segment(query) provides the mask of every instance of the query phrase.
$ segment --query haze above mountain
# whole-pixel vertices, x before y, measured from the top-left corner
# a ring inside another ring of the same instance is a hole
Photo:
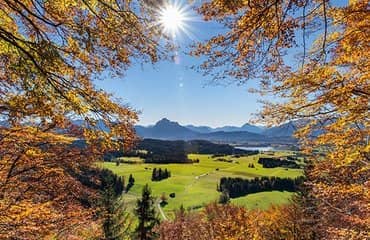
[[[206,126],[202,126],[186,125],[185,127],[194,131],[202,133],[207,133],[220,131],[229,132],[234,132],[245,131],[253,133],[261,133],[266,129],[263,127],[261,127],[249,124],[250,123],[247,123],[240,127],[234,126],[225,126],[221,127],[213,128]]]

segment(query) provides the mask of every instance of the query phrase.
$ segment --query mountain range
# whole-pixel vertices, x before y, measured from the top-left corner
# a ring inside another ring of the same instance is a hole
[[[135,128],[138,135],[143,138],[147,138],[171,140],[192,140],[197,139],[221,142],[233,142],[238,143],[245,142],[276,143],[295,142],[293,135],[297,125],[297,122],[290,122],[274,127],[268,128],[252,125],[247,123],[240,127],[234,126],[228,126],[213,128],[206,126],[199,126],[189,125],[183,126],[176,122],[168,120],[167,118],[163,118],[154,125],[152,126],[143,126],[137,125]]]
[[[275,127],[267,128],[249,124],[247,123],[239,127],[235,126],[227,126],[214,128],[207,126],[198,126],[190,125],[182,126],[177,122],[171,121],[167,118],[163,118],[155,124],[151,126],[144,126],[136,125],[135,129],[138,136],[145,139],[146,138],[168,140],[206,140],[214,142],[231,143],[275,144],[294,143],[297,141],[293,138],[293,134],[299,123],[298,121],[292,121]],[[105,131],[109,131],[101,121],[98,121],[98,127]],[[84,121],[82,120],[73,120],[72,122],[77,125],[82,125]],[[8,123],[5,121],[0,121],[0,126],[8,127]]]

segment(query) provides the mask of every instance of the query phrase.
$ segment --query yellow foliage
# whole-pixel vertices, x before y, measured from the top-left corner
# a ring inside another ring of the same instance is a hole
[[[1,0],[0,5],[0,119],[8,122],[9,126],[0,128],[0,239],[41,239],[47,236],[56,236],[60,238],[73,239],[74,229],[83,227],[93,222],[93,210],[82,203],[87,198],[94,199],[95,190],[87,188],[80,181],[82,171],[87,169],[107,151],[115,149],[129,148],[136,141],[133,125],[137,120],[137,112],[94,87],[93,81],[109,68],[114,70],[111,75],[120,74],[129,67],[133,58],[146,62],[153,62],[159,60],[158,49],[158,27],[147,27],[154,17],[151,9],[144,7],[144,1],[80,0],[56,0],[50,1],[28,0]],[[85,139],[89,144],[86,148],[78,147],[72,144],[75,139]],[[72,124],[70,117],[84,119],[83,127]],[[107,133],[96,123],[98,119],[111,131]]]
[[[265,107],[256,119],[271,124],[283,123],[297,119],[302,128],[295,132],[305,153],[310,153],[313,168],[308,171],[310,191],[317,204],[318,222],[316,226],[320,237],[326,239],[363,239],[369,229],[370,210],[368,204],[370,200],[367,193],[370,175],[369,138],[370,131],[369,127],[370,73],[369,59],[370,51],[370,15],[367,0],[350,1],[348,5],[337,7],[335,1],[315,1],[311,0],[293,1],[268,1],[262,0],[243,1],[208,0],[198,9],[206,20],[215,20],[225,25],[228,30],[225,34],[212,38],[207,42],[198,44],[192,53],[196,56],[204,55],[206,59],[199,69],[213,74],[216,80],[224,80],[226,74],[242,83],[248,80],[260,79],[261,86],[257,91],[262,94],[271,93],[283,100],[278,103],[265,102]],[[296,52],[300,49],[296,62],[286,57],[287,50]],[[307,40],[308,34],[318,36],[313,40]]]

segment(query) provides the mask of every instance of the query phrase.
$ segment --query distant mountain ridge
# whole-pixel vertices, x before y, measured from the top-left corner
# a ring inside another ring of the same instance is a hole
[[[253,125],[247,123],[240,127],[232,126],[227,126],[215,128],[204,126],[198,126],[190,125],[182,126],[177,122],[171,121],[165,118],[156,123],[155,125],[146,127],[138,125],[135,128],[138,135],[143,138],[151,138],[169,140],[192,140],[197,139],[222,142],[264,142],[275,143],[280,141],[289,142],[294,141],[293,134],[296,128],[295,122],[290,122],[276,127],[266,128]]]
[[[171,121],[167,118],[163,118],[154,125],[150,126],[144,126],[136,125],[135,129],[138,136],[145,139],[146,138],[168,140],[206,140],[215,142],[232,143],[281,143],[295,143],[296,141],[293,136],[294,133],[298,126],[302,124],[302,121],[292,121],[275,127],[267,128],[249,124],[247,123],[240,127],[232,126],[227,126],[214,128],[207,126],[198,126],[190,125],[182,126],[177,122]],[[109,131],[102,121],[98,121],[97,127],[102,130]],[[73,120],[72,122],[77,125],[81,125],[85,122],[82,120]],[[0,126],[7,127],[8,123],[5,121],[0,121]]]
[[[145,138],[165,139],[172,140],[187,140],[196,138],[197,135],[199,135],[199,132],[194,131],[190,129],[180,125],[179,123],[171,121],[166,118],[164,118],[159,121],[153,126],[146,127],[140,126],[135,126],[136,131],[139,136]]]

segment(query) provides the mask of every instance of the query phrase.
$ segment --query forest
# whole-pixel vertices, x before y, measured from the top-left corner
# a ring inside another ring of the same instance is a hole
[[[270,177],[263,177],[259,178],[257,177],[253,179],[231,178],[229,177],[227,178],[224,177],[220,179],[220,182],[217,188],[218,192],[227,192],[231,198],[234,198],[247,195],[248,194],[266,191],[278,190],[279,191],[287,191],[294,192],[299,190],[302,186],[303,180],[304,182],[304,177],[299,177],[294,179],[290,178]]]
[[[156,169],[158,168],[153,168],[151,180],[154,181],[160,181],[164,179],[169,178],[171,176],[171,172],[167,170],[167,169],[166,167],[163,171],[161,168]]]
[[[295,161],[291,160],[287,160],[276,158],[259,157],[258,163],[263,164],[261,165],[265,168],[274,168],[278,167],[293,168],[300,168],[300,167]],[[291,156],[290,159],[292,159]]]
[[[188,154],[212,154],[215,156],[221,156],[233,154],[235,155],[242,156],[257,154],[258,151],[241,150],[227,144],[218,144],[203,140],[198,140],[184,141],[180,140],[176,141],[152,139],[143,139],[138,142],[133,150],[126,152],[122,151],[112,151],[105,154],[103,159],[106,161],[111,161],[116,158],[123,157],[142,157],[146,163],[193,163],[187,157]]]

